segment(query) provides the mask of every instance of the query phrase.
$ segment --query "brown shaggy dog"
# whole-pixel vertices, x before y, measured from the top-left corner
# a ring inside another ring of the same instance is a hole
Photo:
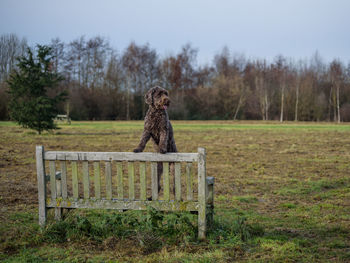
[[[143,151],[149,139],[152,138],[156,151],[160,153],[164,154],[168,152],[177,152],[176,146],[173,133],[173,129],[168,117],[167,108],[169,106],[170,102],[168,91],[160,87],[157,86],[150,89],[145,95],[145,102],[150,106],[145,116],[144,129],[140,142],[137,148],[133,149],[135,153]],[[158,190],[160,190],[160,180],[163,169],[162,163],[158,163],[157,167],[158,179]],[[173,172],[173,166],[171,163],[171,175]]]

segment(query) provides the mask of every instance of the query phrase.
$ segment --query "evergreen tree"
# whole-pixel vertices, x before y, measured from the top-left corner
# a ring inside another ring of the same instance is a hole
[[[27,54],[18,58],[17,70],[15,70],[8,80],[10,97],[9,108],[11,118],[17,122],[23,127],[36,130],[40,135],[43,130],[58,129],[53,120],[58,112],[57,107],[59,102],[64,101],[67,95],[65,91],[60,93],[49,91],[56,89],[59,83],[63,78],[52,70],[52,62],[53,56],[50,47],[46,46],[37,45],[37,53],[36,57],[28,47]],[[54,93],[56,95],[50,95]]]

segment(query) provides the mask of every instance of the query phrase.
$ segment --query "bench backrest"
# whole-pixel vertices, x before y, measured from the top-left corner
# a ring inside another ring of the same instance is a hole
[[[39,205],[39,224],[44,225],[46,221],[46,208],[60,208],[100,208],[126,210],[144,210],[151,206],[159,210],[174,211],[198,211],[199,217],[199,231],[205,235],[205,217],[207,192],[206,177],[206,154],[204,148],[198,148],[198,153],[169,153],[165,154],[153,153],[107,152],[81,152],[45,151],[43,146],[37,146],[36,150]],[[158,194],[157,166],[161,162],[163,166],[162,184],[163,194],[162,199]],[[147,185],[147,170],[151,175],[151,185]],[[175,190],[174,196],[170,192],[171,181]],[[151,191],[151,200],[147,199],[147,189]],[[193,175],[197,165],[197,181]],[[47,176],[45,169],[50,170]],[[186,189],[181,188],[184,184]],[[173,180],[169,179],[174,176]]]

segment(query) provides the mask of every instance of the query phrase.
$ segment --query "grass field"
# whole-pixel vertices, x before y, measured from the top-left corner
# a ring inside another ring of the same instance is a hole
[[[62,125],[60,130],[39,136],[34,132],[20,128],[11,122],[0,122],[0,261],[11,262],[206,262],[350,262],[350,124],[339,125],[324,123],[233,122],[223,121],[173,121],[176,143],[180,152],[196,152],[199,146],[207,148],[207,176],[215,176],[215,226],[211,231],[206,242],[199,243],[191,234],[192,229],[177,228],[179,223],[187,222],[185,216],[164,215],[168,223],[174,222],[175,233],[187,233],[181,236],[162,229],[158,234],[170,235],[167,241],[160,241],[150,250],[146,250],[135,236],[112,227],[110,233],[104,235],[87,233],[82,226],[89,225],[89,229],[106,229],[105,221],[140,222],[148,216],[128,213],[124,216],[114,213],[82,210],[73,213],[67,219],[65,225],[54,223],[49,213],[51,223],[46,230],[40,231],[37,222],[37,198],[35,160],[35,145],[44,145],[47,150],[106,151],[131,151],[138,143],[144,125],[141,121],[125,122],[74,122],[70,125]],[[61,231],[73,230],[72,238],[50,239],[49,234],[59,238]],[[154,151],[150,142],[145,151]]]

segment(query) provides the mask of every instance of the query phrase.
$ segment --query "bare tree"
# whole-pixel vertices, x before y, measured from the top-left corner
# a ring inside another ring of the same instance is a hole
[[[63,70],[64,69],[58,67],[63,67],[63,62],[65,55],[65,45],[59,38],[55,38],[51,40],[50,48],[51,47],[53,55],[53,69],[55,73],[62,72]]]
[[[334,88],[333,96],[334,112],[334,121],[337,121],[339,124],[341,120],[340,111],[340,86],[343,80],[343,68],[340,62],[334,59],[330,65],[330,69],[329,71],[332,88]]]
[[[25,52],[28,47],[26,38],[19,39],[18,35],[12,34],[5,34],[0,36],[0,82],[5,81],[8,77],[15,67],[17,62],[16,61],[17,57],[22,56]]]
[[[280,108],[280,122],[283,122],[284,116],[284,104],[286,85],[286,68],[287,68],[285,64],[286,64],[285,58],[281,55],[277,56],[275,64],[275,73],[279,83],[281,93]]]

